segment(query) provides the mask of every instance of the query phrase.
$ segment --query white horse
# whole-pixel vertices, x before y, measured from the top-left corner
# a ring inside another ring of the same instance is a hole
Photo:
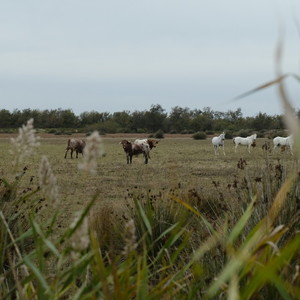
[[[287,137],[282,137],[278,136],[273,139],[274,149],[278,148],[276,147],[284,146],[289,147],[292,154],[294,153],[292,151],[293,147],[293,143],[294,143],[292,135],[291,135]]]
[[[250,149],[251,145],[254,145],[254,143],[257,137],[257,134],[254,134],[245,138],[241,137],[237,137],[233,138],[233,142],[235,145],[235,152],[236,152],[238,145],[243,145],[248,147],[248,151],[250,154]]]
[[[212,138],[212,142],[214,149],[215,155],[216,155],[218,151],[218,147],[222,147],[223,151],[224,156],[225,155],[224,146],[225,134],[224,132],[218,136]]]

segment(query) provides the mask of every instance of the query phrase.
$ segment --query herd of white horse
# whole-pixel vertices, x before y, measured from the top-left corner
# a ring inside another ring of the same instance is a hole
[[[235,153],[237,150],[238,145],[246,146],[250,154],[251,150],[251,146],[254,147],[256,146],[256,142],[257,134],[253,134],[253,135],[245,137],[235,137],[233,138],[233,142],[235,146]],[[293,138],[291,134],[290,136],[286,137],[282,137],[278,136],[273,139],[274,150],[275,149],[279,147],[288,147],[292,155],[293,153]],[[225,154],[224,144],[225,138],[225,131],[218,136],[213,137],[212,139],[212,143],[214,148],[215,154],[218,154],[218,150],[220,146],[221,147],[223,151],[224,156]]]

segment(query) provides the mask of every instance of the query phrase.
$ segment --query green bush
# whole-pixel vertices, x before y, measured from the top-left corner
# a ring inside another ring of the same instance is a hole
[[[239,130],[236,134],[236,136],[245,137],[249,136],[253,134],[252,130],[248,129],[243,129]]]
[[[136,132],[139,133],[147,133],[147,130],[144,128],[137,128]]]
[[[207,136],[205,132],[198,132],[192,135],[193,139],[198,140],[204,140],[208,137]]]
[[[275,131],[271,131],[270,135],[270,139],[271,137],[272,139],[278,136],[285,137],[286,137],[290,134],[286,133],[288,132],[284,130],[273,130]]]
[[[215,133],[216,132],[207,130],[206,132],[205,130],[206,135],[214,135]]]
[[[154,134],[154,138],[160,139],[164,138],[164,133],[161,129],[159,130]]]
[[[196,131],[189,129],[184,129],[186,130],[182,130],[181,133],[182,134],[192,134]]]
[[[233,132],[231,131],[226,131],[225,134],[225,139],[233,139],[234,135],[233,137]]]

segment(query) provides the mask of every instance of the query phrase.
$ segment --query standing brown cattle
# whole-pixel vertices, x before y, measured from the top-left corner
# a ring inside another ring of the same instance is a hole
[[[71,151],[70,155],[72,159],[73,151],[77,152],[76,153],[76,158],[78,158],[78,153],[81,153],[83,157],[83,151],[86,144],[84,140],[80,139],[68,139],[67,146],[65,154],[65,159],[67,156],[67,154],[69,150]]]
[[[144,155],[145,163],[146,164],[148,163],[148,159],[150,158],[149,152],[150,154],[150,148],[148,144],[136,144],[135,142],[133,143],[126,140],[123,140],[119,143],[122,144],[125,154],[126,152],[127,164],[131,164],[132,162],[132,156],[135,155],[142,154]]]

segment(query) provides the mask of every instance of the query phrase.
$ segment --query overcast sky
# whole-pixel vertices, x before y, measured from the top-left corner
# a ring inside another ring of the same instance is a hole
[[[176,106],[200,109],[205,107],[224,112],[241,108],[244,116],[253,116],[260,112],[273,115],[282,113],[280,102],[275,88],[269,88],[235,102],[229,100],[276,77],[275,51],[279,35],[279,27],[284,28],[284,52],[281,71],[299,73],[300,59],[300,0],[212,0],[208,1],[196,0],[65,0],[0,1],[0,109],[65,109],[72,109],[76,115],[86,111],[113,112],[126,110],[131,112],[149,110],[152,104],[159,104],[168,112]],[[289,77],[285,82],[293,104],[299,110],[300,83]]]

